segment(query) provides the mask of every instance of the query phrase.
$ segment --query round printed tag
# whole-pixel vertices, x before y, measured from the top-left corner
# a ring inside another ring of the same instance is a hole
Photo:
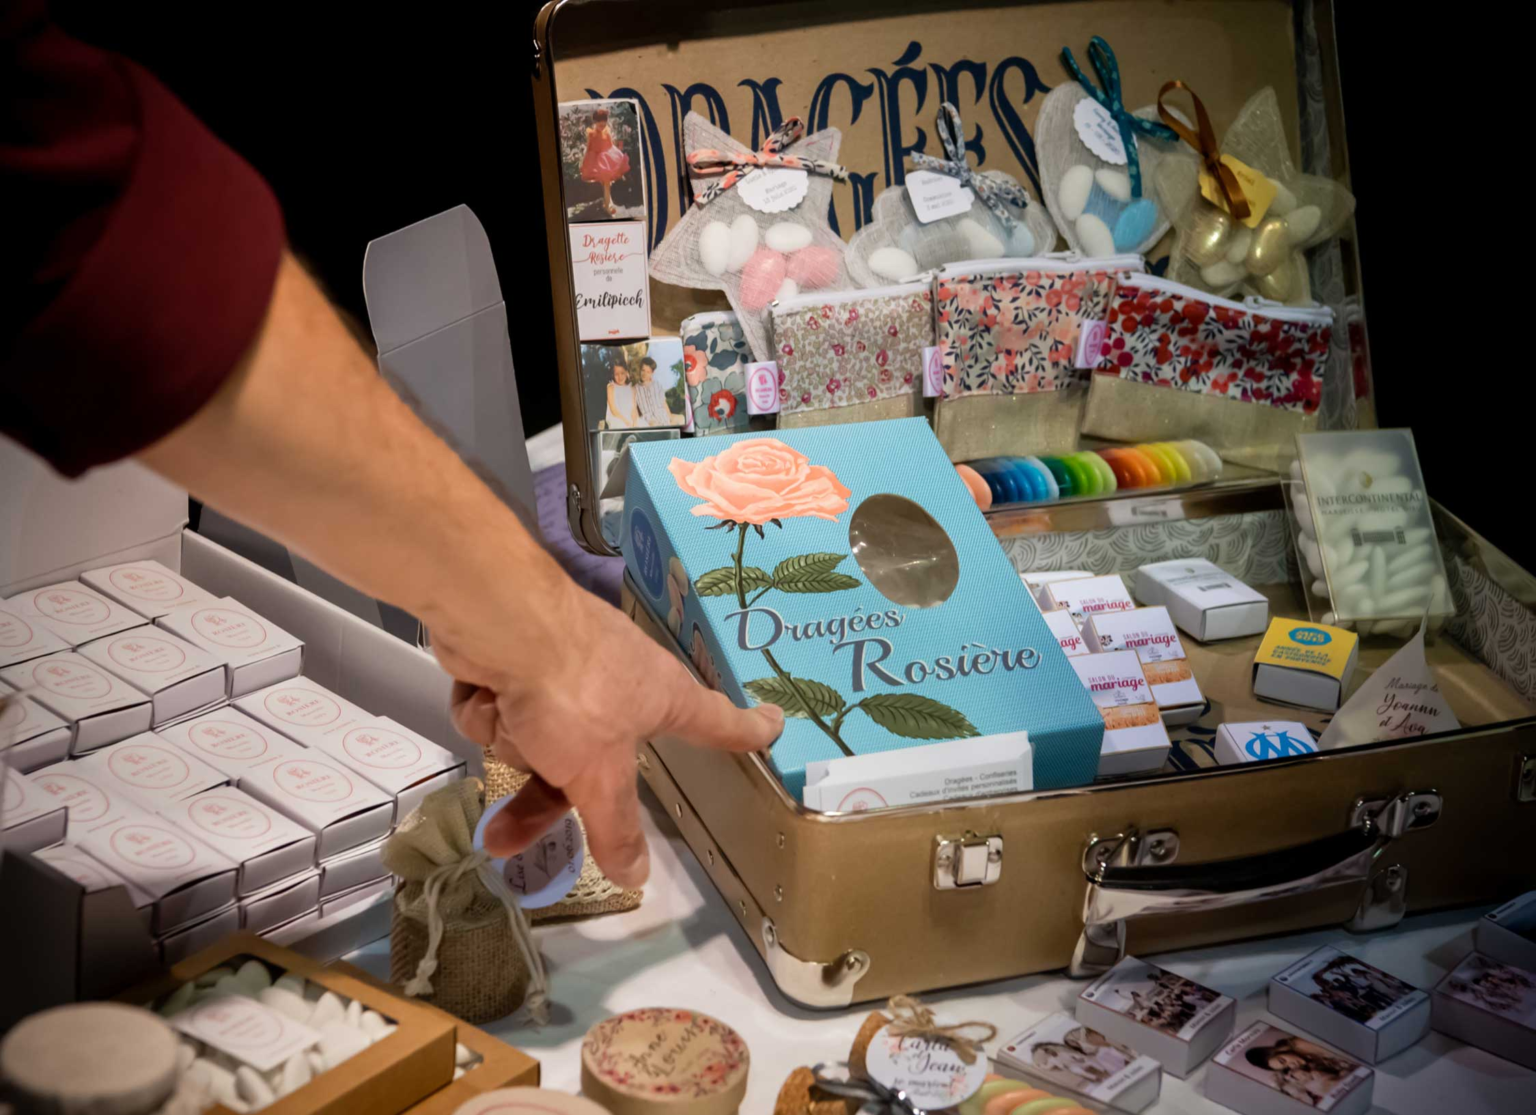
[[[574,812],[567,812],[526,850],[514,856],[489,861],[501,874],[519,907],[526,909],[540,909],[554,904],[570,893],[579,879],[584,861],[584,838]],[[472,846],[482,850],[485,830],[490,820],[515,799],[514,795],[503,799],[485,812],[477,825]]]
[[[889,1088],[903,1091],[915,1106],[924,1110],[940,1110],[957,1106],[980,1089],[988,1072],[988,1059],[980,1054],[967,1066],[947,1043],[920,1036],[894,1036],[888,1025],[875,1033],[866,1053],[867,1071],[873,1079]]]

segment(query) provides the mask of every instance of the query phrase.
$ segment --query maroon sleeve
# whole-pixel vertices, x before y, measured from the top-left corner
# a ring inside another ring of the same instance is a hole
[[[219,140],[149,73],[132,62],[71,39],[51,24],[41,0],[21,0],[0,6],[0,195],[4,200],[7,242],[0,261],[0,433],[23,443],[67,475],[132,454],[175,429],[209,400],[252,342],[264,318],[284,243],[282,216],[272,192],[253,169]]]

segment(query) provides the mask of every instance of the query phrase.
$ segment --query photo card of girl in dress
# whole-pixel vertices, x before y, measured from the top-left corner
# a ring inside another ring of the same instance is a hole
[[[646,220],[644,163],[637,103],[631,100],[609,100],[563,102],[559,107],[560,150],[567,217],[569,223],[614,220]]]
[[[688,407],[683,348],[680,338],[666,337],[613,345],[582,344],[581,358],[590,430],[680,428],[685,425]]]

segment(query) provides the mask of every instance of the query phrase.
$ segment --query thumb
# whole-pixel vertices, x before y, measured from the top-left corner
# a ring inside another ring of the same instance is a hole
[[[681,674],[682,684],[677,685],[667,716],[657,728],[659,733],[673,735],[694,746],[738,752],[753,752],[770,748],[784,729],[784,713],[777,705],[762,704],[746,709],[738,708],[725,695],[696,684],[685,674]]]

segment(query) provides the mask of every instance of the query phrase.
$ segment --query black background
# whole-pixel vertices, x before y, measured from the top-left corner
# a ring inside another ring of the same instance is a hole
[[[284,205],[291,241],[344,309],[366,322],[359,276],[368,240],[462,202],[472,207],[488,231],[512,315],[512,342],[526,429],[535,432],[559,420],[529,89],[534,1],[338,6],[282,0],[235,7],[202,3],[112,4],[55,0],[57,20],[80,37],[122,51],[148,66],[269,179]],[[1527,365],[1515,345],[1524,279],[1517,242],[1462,249],[1470,237],[1456,221],[1519,221],[1529,203],[1512,160],[1499,171],[1473,131],[1476,115],[1456,108],[1450,91],[1471,58],[1487,59],[1478,24],[1435,18],[1433,41],[1382,40],[1382,6],[1338,0],[1336,13],[1357,220],[1380,425],[1413,427],[1431,494],[1529,569],[1536,561],[1521,516],[1527,419],[1517,378]]]

